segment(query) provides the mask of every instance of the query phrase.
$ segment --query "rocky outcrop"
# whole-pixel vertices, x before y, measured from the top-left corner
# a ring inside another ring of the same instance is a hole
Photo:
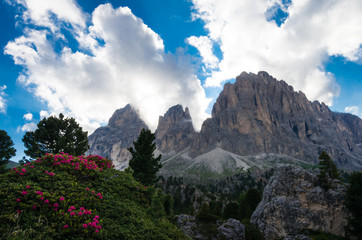
[[[245,240],[245,226],[235,219],[229,218],[226,222],[217,226],[217,234],[211,238],[213,240],[221,239],[236,240]],[[203,235],[202,231],[198,225],[194,216],[186,215],[187,214],[176,215],[176,225],[188,236],[192,239],[203,240],[210,239],[210,238]]]
[[[111,158],[117,169],[122,169],[128,166],[128,162],[131,157],[131,155],[127,148],[131,147],[134,141],[138,138],[139,134],[143,128],[148,129],[148,128],[144,121],[140,119],[138,112],[129,104],[123,108],[116,110],[110,119],[107,126],[98,128],[88,137],[90,148],[87,153]]]
[[[212,150],[218,147],[235,154],[243,156],[264,153],[282,154],[315,163],[322,150],[327,151],[336,162],[337,166],[347,169],[362,169],[362,120],[358,117],[347,114],[334,113],[323,103],[316,101],[310,102],[302,92],[295,92],[292,87],[283,81],[278,81],[264,71],[257,74],[243,72],[236,80],[234,84],[226,83],[213,107],[212,116],[203,123],[201,131],[193,142],[190,152],[190,157],[195,157]]]
[[[306,229],[331,233],[337,235],[344,235],[344,228],[347,224],[348,212],[344,204],[346,191],[346,187],[335,180],[332,189],[325,190],[318,186],[316,176],[300,168],[289,165],[284,165],[277,170],[264,189],[263,198],[254,212],[250,221],[258,227],[267,239],[280,239],[292,235],[297,235]]]
[[[191,142],[195,134],[195,130],[194,130],[191,117],[187,106],[184,112],[182,105],[177,105],[172,107],[166,112],[164,116],[160,116],[157,129],[155,133],[156,135],[156,142],[158,149],[162,152],[166,152],[173,151],[178,152],[184,149],[191,144]]]

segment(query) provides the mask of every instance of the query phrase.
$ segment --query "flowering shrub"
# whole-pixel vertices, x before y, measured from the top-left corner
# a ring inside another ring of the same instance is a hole
[[[0,176],[0,235],[7,239],[171,239],[183,239],[181,232],[168,222],[163,221],[155,222],[147,212],[151,201],[152,189],[142,185],[133,179],[131,175],[114,169],[111,160],[97,156],[80,156],[76,157],[63,153],[58,154],[47,154],[36,160],[13,169],[8,173]],[[151,232],[145,237],[144,232]]]

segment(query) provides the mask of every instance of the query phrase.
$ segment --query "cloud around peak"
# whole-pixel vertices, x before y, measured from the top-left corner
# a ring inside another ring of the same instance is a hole
[[[87,26],[81,24],[84,15],[75,4],[67,4],[72,8],[70,12],[76,15],[72,18],[64,16],[50,8],[29,15],[33,23],[49,27],[41,30],[27,26],[22,36],[8,43],[5,49],[5,53],[11,55],[16,63],[24,67],[23,73],[19,76],[18,81],[25,86],[36,96],[48,105],[47,113],[52,114],[64,113],[68,116],[76,118],[86,130],[91,132],[102,123],[106,123],[115,110],[129,103],[138,108],[141,116],[152,129],[156,128],[159,115],[163,115],[169,107],[179,103],[189,107],[196,127],[200,128],[202,121],[208,116],[205,112],[209,102],[199,80],[194,76],[192,68],[185,60],[183,55],[176,55],[165,53],[162,38],[135,16],[128,7],[113,8],[110,4],[100,5],[95,9]],[[46,19],[50,24],[44,24],[37,19],[45,13],[50,11],[57,16],[56,21],[66,21],[76,23],[77,27],[62,25],[62,31],[69,31],[77,44],[71,44],[60,36],[52,31],[53,18]],[[59,41],[64,46],[58,51],[55,46]],[[64,0],[64,4],[74,2]],[[30,11],[29,7],[24,14]]]
[[[320,100],[331,106],[333,98],[339,95],[340,88],[336,82],[333,75],[324,69],[324,65],[329,56],[342,56],[349,61],[361,61],[362,27],[362,2],[358,0],[324,1],[300,0],[287,1],[275,0],[230,0],[226,1],[208,0],[192,0],[195,9],[194,16],[203,20],[209,35],[198,38],[208,38],[215,44],[219,44],[223,56],[211,72],[211,76],[206,79],[205,87],[221,86],[226,80],[236,77],[241,71],[254,72],[265,70],[278,79],[284,79],[296,89],[304,92],[310,100]],[[208,46],[213,46],[205,40],[206,44],[197,46],[202,54]],[[209,62],[205,61],[205,67]],[[209,48],[208,52],[214,50]]]

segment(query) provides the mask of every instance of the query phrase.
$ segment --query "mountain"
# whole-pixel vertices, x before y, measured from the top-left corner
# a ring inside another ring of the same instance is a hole
[[[99,155],[105,157],[110,157],[115,165],[116,169],[123,169],[128,166],[128,161],[131,157],[131,155],[127,148],[131,147],[133,143],[138,137],[143,128],[148,129],[148,127],[140,117],[138,111],[129,104],[123,108],[116,110],[109,120],[108,125],[97,129],[88,137],[90,148],[87,153],[88,154]]]
[[[192,175],[196,177],[213,177],[229,175],[251,168],[267,168],[278,163],[288,163],[305,167],[316,165],[318,161],[318,157],[322,150],[326,151],[332,158],[339,168],[350,170],[362,169],[362,120],[358,117],[350,114],[333,112],[323,103],[316,101],[312,102],[307,99],[304,93],[296,91],[283,80],[279,81],[263,71],[257,74],[242,72],[233,84],[227,83],[214,104],[211,117],[205,120],[199,133],[195,132],[188,108],[183,109],[181,105],[171,107],[164,116],[160,116],[156,134],[156,142],[159,152],[163,154],[162,160],[163,164],[162,175]],[[97,129],[89,138],[90,146],[89,153],[110,157],[120,169],[126,166],[130,155],[127,149],[137,137],[142,128],[147,128],[146,124],[141,120],[136,110],[129,105],[124,108],[117,110],[109,121],[108,126]]]
[[[362,120],[350,114],[334,113],[323,103],[316,101],[310,102],[302,92],[297,92],[290,86],[283,81],[278,81],[264,71],[256,74],[242,72],[234,84],[225,84],[224,88],[213,107],[212,116],[203,123],[201,131],[191,145],[189,155],[193,158],[218,148],[241,156],[265,153],[272,153],[290,156],[313,164],[317,163],[319,155],[323,149],[328,152],[340,168],[349,169],[362,169]]]
[[[165,152],[173,151],[178,152],[186,148],[190,143],[195,135],[195,131],[193,126],[191,117],[187,106],[184,112],[182,105],[177,105],[172,107],[166,112],[164,116],[160,116],[157,129],[155,133],[156,135],[156,143],[160,151]]]

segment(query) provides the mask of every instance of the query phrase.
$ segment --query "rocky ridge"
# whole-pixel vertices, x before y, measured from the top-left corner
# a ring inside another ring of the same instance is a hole
[[[131,147],[133,143],[138,137],[142,129],[144,128],[148,129],[148,127],[140,117],[138,112],[129,104],[122,108],[115,111],[115,112],[109,120],[108,125],[97,129],[88,137],[90,148],[87,153],[89,154],[98,155],[111,158],[117,169],[123,169],[128,166],[128,162],[131,157],[131,155],[127,148]]]
[[[256,74],[242,72],[236,79],[234,84],[225,84],[224,89],[220,94],[212,110],[212,117],[204,121],[200,132],[191,147],[190,156],[195,157],[219,147],[225,150],[241,156],[264,153],[283,154],[313,163],[317,161],[319,155],[322,150],[327,151],[336,162],[337,166],[347,169],[362,169],[362,119],[352,115],[332,112],[325,104],[317,101],[310,102],[302,92],[295,92],[293,88],[283,81],[278,81],[264,71]]]
[[[177,174],[181,168],[185,170],[195,167],[201,171],[210,172],[217,175],[223,172],[233,172],[252,167],[269,167],[278,163],[290,163],[298,165],[315,165],[322,150],[327,151],[339,168],[350,170],[362,169],[362,121],[359,117],[343,113],[334,113],[324,104],[317,101],[310,102],[302,92],[297,92],[290,86],[283,81],[278,81],[264,71],[256,74],[242,72],[236,79],[234,84],[227,83],[214,105],[211,118],[205,120],[199,133],[194,130],[188,108],[184,110],[181,104],[171,107],[164,116],[160,116],[156,134],[156,141],[159,153],[163,153],[164,173]],[[127,149],[137,139],[140,129],[147,127],[133,108],[128,105],[123,109],[117,110],[110,120],[108,126],[98,129],[89,137],[90,149],[88,153],[111,157],[118,166],[126,167],[129,156]],[[120,112],[129,112],[129,116]]]
[[[337,180],[334,183],[331,189],[326,190],[317,185],[317,177],[313,174],[295,166],[289,165],[285,165],[278,168],[275,173],[266,186],[263,193],[263,198],[254,212],[250,221],[258,227],[267,239],[280,239],[289,236],[296,236],[306,229],[331,233],[336,235],[345,236],[344,227],[347,226],[348,211],[344,204],[346,191],[346,187]]]

